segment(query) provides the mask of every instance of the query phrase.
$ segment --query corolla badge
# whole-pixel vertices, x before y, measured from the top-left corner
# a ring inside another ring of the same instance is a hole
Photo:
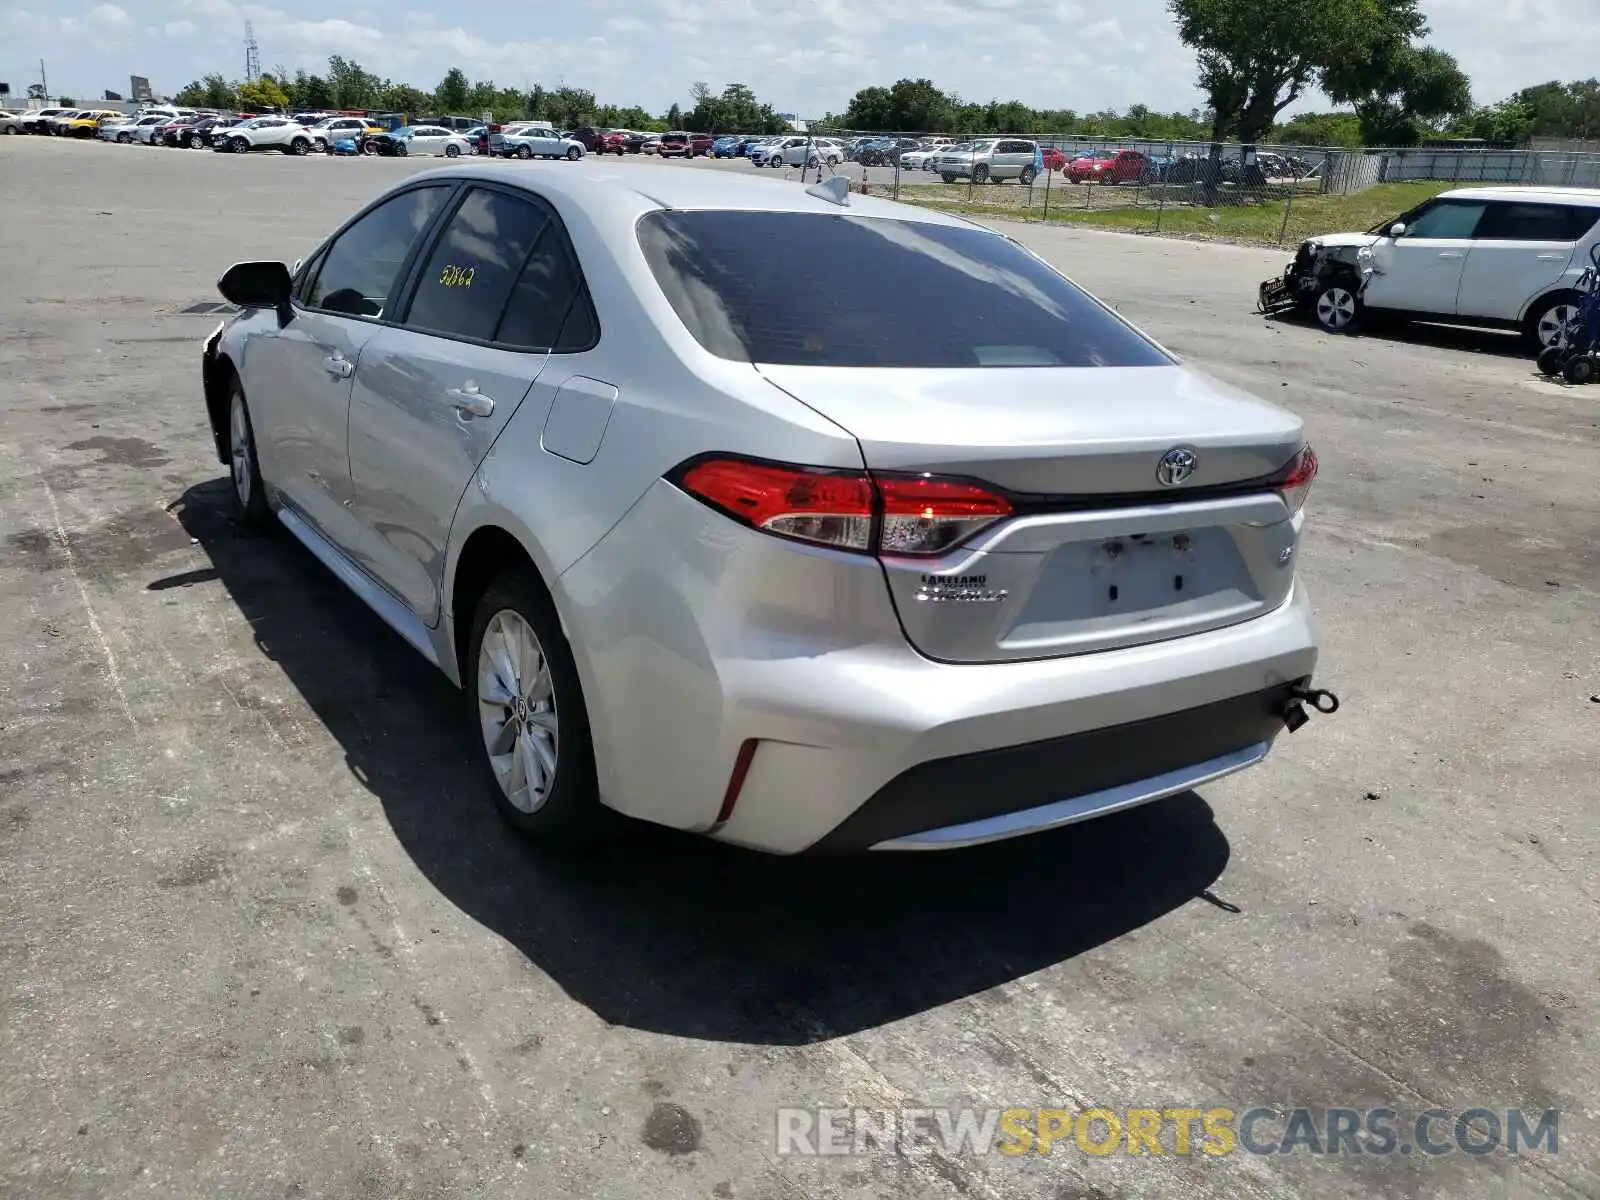
[[[1198,464],[1197,454],[1192,450],[1185,447],[1172,447],[1161,456],[1156,469],[1156,478],[1162,486],[1176,486],[1188,480],[1196,471]]]

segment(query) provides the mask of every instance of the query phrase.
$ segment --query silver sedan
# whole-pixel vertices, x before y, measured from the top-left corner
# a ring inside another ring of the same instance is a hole
[[[1317,652],[1308,599],[1294,571],[1316,462],[1295,416],[1197,374],[1014,241],[951,216],[850,193],[841,179],[813,186],[641,165],[581,172],[466,164],[407,178],[350,218],[301,263],[239,263],[218,285],[243,311],[204,344],[204,408],[242,520],[283,527],[459,688],[488,792],[511,825],[541,839],[589,835],[605,809],[771,851],[946,848],[1062,825],[1187,789],[1261,760],[1280,731],[1303,724]]]

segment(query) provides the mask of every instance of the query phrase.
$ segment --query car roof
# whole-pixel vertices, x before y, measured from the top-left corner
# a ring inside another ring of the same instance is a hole
[[[420,179],[456,179],[481,180],[515,188],[527,184],[527,189],[553,201],[565,201],[595,218],[598,224],[631,226],[642,214],[662,209],[763,211],[882,217],[927,224],[971,228],[976,224],[957,216],[852,192],[848,208],[810,194],[795,182],[709,171],[686,171],[673,166],[640,163],[587,169],[561,165],[469,163],[410,176],[398,188]]]
[[[1600,207],[1600,189],[1571,187],[1540,187],[1492,186],[1455,189],[1441,193],[1440,198],[1449,199],[1526,200]]]

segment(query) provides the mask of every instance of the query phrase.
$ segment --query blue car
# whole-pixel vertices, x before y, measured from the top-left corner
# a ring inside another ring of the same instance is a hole
[[[723,136],[717,138],[713,144],[712,153],[713,158],[731,158],[739,155],[745,138],[736,136]]]

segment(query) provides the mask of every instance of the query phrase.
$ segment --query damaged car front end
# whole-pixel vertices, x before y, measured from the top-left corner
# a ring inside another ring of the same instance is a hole
[[[1283,315],[1293,312],[1314,318],[1328,332],[1348,332],[1360,317],[1363,293],[1374,270],[1369,238],[1360,239],[1343,236],[1315,238],[1304,241],[1282,275],[1263,281],[1258,290],[1257,312],[1267,315]]]

